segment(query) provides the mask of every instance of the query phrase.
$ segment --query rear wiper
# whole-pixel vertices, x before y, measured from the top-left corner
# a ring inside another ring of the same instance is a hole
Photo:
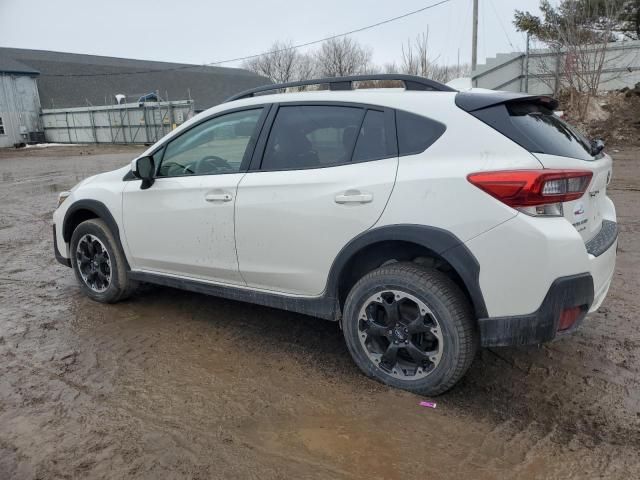
[[[595,140],[591,140],[591,152],[590,152],[592,156],[595,156],[601,153],[605,146],[605,144],[603,140],[599,139],[593,139]]]

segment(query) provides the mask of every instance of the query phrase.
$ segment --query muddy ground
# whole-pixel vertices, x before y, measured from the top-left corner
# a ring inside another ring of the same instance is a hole
[[[621,232],[618,264],[612,289],[602,308],[572,337],[541,347],[483,350],[464,379],[453,391],[438,398],[437,410],[420,408],[418,396],[386,387],[365,378],[352,363],[336,324],[294,314],[160,287],[145,287],[132,300],[116,305],[96,304],[81,294],[70,269],[55,263],[51,240],[51,217],[58,191],[69,188],[84,177],[126,164],[141,149],[81,147],[0,151],[0,479],[121,478],[306,478],[475,478],[640,478],[640,187],[640,149],[624,149],[615,154],[614,178],[610,192],[617,205]]]

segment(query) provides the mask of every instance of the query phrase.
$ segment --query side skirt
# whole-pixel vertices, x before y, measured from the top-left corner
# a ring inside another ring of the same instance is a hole
[[[189,279],[184,279],[145,272],[129,271],[130,278],[137,281],[150,283],[208,295],[270,307],[289,311],[334,321],[338,320],[337,300],[327,296],[312,298],[291,297],[287,296],[213,284]]]

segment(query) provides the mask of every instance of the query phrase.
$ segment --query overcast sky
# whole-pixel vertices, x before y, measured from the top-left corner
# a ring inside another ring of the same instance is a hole
[[[56,0],[0,0],[0,46],[61,51],[133,58],[202,64],[262,52],[275,40],[291,40],[295,43],[302,43],[358,28],[432,4],[439,0],[380,1],[376,0],[252,0],[199,1],[187,0]],[[360,42],[371,47],[375,64],[399,61],[402,42],[428,30],[432,57],[438,57],[438,62],[456,64],[459,51],[461,63],[470,62],[472,0],[452,0],[444,4],[401,20],[353,35]],[[515,7],[537,13],[539,0],[480,0],[478,63],[498,53],[524,49],[524,36],[513,28],[512,20]]]

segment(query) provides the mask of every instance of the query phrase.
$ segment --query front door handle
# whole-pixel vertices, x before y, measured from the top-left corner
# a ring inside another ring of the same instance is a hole
[[[228,202],[232,200],[232,195],[228,193],[210,193],[205,195],[205,200],[208,202]]]
[[[360,192],[359,190],[349,190],[335,196],[335,202],[339,204],[354,203],[358,203],[360,204],[365,203],[369,203],[373,201],[373,194],[364,192]]]

